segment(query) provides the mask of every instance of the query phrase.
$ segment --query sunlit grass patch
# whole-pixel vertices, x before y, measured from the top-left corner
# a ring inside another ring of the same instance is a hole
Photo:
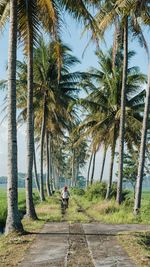
[[[37,220],[35,221],[27,219],[23,219],[22,221],[25,232],[26,231],[30,233],[22,235],[15,233],[9,234],[8,236],[2,235],[0,237],[0,265],[1,267],[12,266],[16,267],[19,261],[21,261],[22,258],[26,250],[34,239],[36,235],[32,233],[38,233],[45,222],[44,220]]]
[[[138,266],[146,267],[150,266],[150,233],[149,231],[145,232],[146,231],[142,231],[137,233],[133,232],[127,232],[123,235],[119,235],[118,238],[119,241],[126,250],[129,255]]]
[[[3,226],[5,225],[7,214],[7,193],[6,189],[0,189],[0,225]],[[18,202],[19,210],[22,216],[25,212],[26,203],[25,198],[25,189],[18,189]],[[33,199],[35,204],[39,203],[40,200],[38,194],[36,190],[33,190]]]
[[[89,222],[89,219],[87,215],[83,212],[78,212],[79,207],[76,202],[74,198],[73,198],[70,200],[69,207],[66,212],[65,218],[68,222],[72,223],[75,222]]]
[[[133,223],[143,223],[143,221],[139,216],[135,217],[133,214],[132,208],[129,207],[129,208],[123,205],[117,206],[119,205],[114,202],[116,201],[104,201],[92,205],[87,211],[89,215],[95,218],[96,220],[108,223],[118,224]]]
[[[36,210],[39,218],[43,220],[51,222],[54,221],[61,221],[62,215],[61,217],[60,201],[58,197],[54,196],[47,198],[47,200],[43,202],[36,206]]]

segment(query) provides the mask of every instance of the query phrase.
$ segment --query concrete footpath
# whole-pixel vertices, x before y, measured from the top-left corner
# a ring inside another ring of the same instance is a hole
[[[21,262],[17,265],[23,267],[57,267],[133,267],[137,266],[134,264],[118,242],[116,236],[118,232],[127,231],[150,230],[150,226],[138,225],[115,225],[95,223],[87,224],[73,223],[75,224],[69,224],[65,222],[60,223],[46,223],[40,233],[38,233],[34,241],[28,250],[27,250],[25,255]]]

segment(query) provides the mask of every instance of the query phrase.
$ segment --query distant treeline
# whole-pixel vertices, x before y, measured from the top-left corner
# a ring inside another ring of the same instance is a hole
[[[25,173],[18,173],[18,187],[20,188],[24,188],[25,186]],[[7,176],[1,176],[0,179],[0,184],[7,184]],[[34,180],[33,182],[33,187],[35,187]]]
[[[25,188],[25,173],[18,173],[18,187],[21,188]],[[71,182],[71,180],[70,179],[66,179],[63,177],[59,177],[59,180],[57,181],[58,185],[58,188],[60,188],[64,186],[65,184],[69,186],[70,186]],[[86,184],[86,180],[85,177],[81,176],[78,176],[77,179],[77,187],[84,188]],[[0,184],[7,184],[7,176],[0,176]],[[44,183],[46,180],[46,175],[43,175]],[[36,186],[33,178],[33,187],[37,187]],[[34,178],[34,175],[33,176]]]

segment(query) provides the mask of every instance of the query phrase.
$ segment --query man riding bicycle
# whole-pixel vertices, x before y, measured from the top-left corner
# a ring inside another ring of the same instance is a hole
[[[64,186],[64,187],[61,193],[62,200],[66,201],[67,205],[67,207],[68,209],[69,199],[70,194],[67,187],[68,186]]]

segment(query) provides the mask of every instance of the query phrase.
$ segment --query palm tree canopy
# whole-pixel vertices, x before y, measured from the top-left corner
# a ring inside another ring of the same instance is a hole
[[[107,140],[110,146],[114,127],[117,129],[117,134],[119,131],[121,100],[122,68],[122,64],[123,56],[121,50],[118,54],[115,69],[112,69],[112,50],[109,50],[108,53],[104,53],[101,51],[97,52],[100,68],[98,69],[93,68],[89,71],[89,75],[83,80],[82,85],[91,93],[84,99],[80,100],[80,104],[82,104],[88,111],[88,113],[80,128],[86,129],[82,135],[91,135],[94,143],[98,145]],[[144,105],[145,91],[143,87],[146,81],[146,76],[140,72],[139,67],[129,67],[127,71],[127,83],[126,106],[126,132],[125,139],[128,146],[132,146],[132,142],[137,145],[139,144],[140,131],[142,123]],[[130,51],[128,57],[129,62],[133,56],[135,52]]]

